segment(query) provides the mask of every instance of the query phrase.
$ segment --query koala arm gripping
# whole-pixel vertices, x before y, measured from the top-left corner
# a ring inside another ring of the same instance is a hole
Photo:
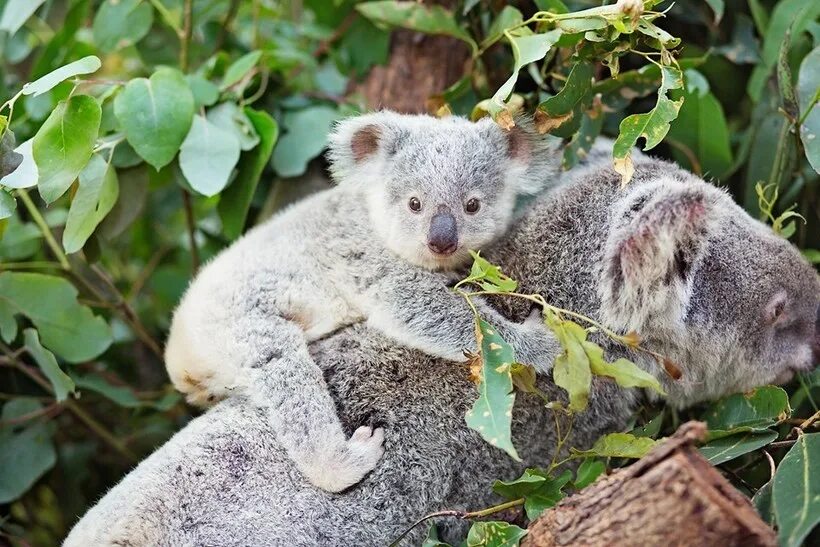
[[[423,351],[428,354],[454,361],[465,361],[463,350],[476,349],[475,316],[463,298],[447,287],[447,276],[433,272],[416,270],[396,273],[378,280],[369,289],[365,301],[368,324],[401,344]],[[504,339],[512,345],[520,362],[534,365],[539,372],[548,372],[559,349],[558,341],[538,317],[532,316],[523,323],[513,323],[483,301],[476,302],[480,316],[498,329]]]
[[[349,440],[344,432],[333,401],[321,370],[309,354],[303,331],[298,325],[282,317],[269,315],[255,319],[261,330],[274,336],[265,335],[267,348],[260,360],[244,371],[246,387],[251,400],[255,405],[269,410],[270,423],[276,437],[297,467],[313,485],[331,492],[338,492],[358,482],[374,468],[383,454],[383,431],[364,426],[357,429]]]

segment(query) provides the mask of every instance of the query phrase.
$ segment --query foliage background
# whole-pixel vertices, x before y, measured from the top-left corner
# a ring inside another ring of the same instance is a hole
[[[321,153],[332,121],[368,107],[357,83],[390,55],[389,2],[362,8],[349,0],[194,0],[0,0],[0,99],[16,98],[23,85],[69,63],[95,54],[103,64],[41,93],[21,95],[0,113],[11,120],[0,154],[0,179],[0,401],[0,536],[16,544],[52,545],[60,541],[80,514],[138,461],[185,424],[193,414],[167,383],[160,352],[172,310],[196,267],[246,230],[293,200],[327,185]],[[674,49],[687,83],[669,97],[685,99],[664,140],[654,151],[728,188],[750,213],[773,222],[815,262],[820,254],[818,194],[819,142],[799,137],[797,119],[820,131],[820,109],[810,110],[820,84],[820,4],[812,0],[681,0],[672,5],[657,25],[683,41]],[[820,376],[815,372],[787,388],[791,410],[779,391],[762,391],[752,404],[734,399],[691,415],[713,417],[709,423],[742,449],[720,467],[749,496],[770,482],[770,469],[762,445],[778,462],[798,438],[811,437],[820,394]],[[516,2],[457,1],[431,21],[405,19],[401,25],[473,40],[482,52],[464,66],[464,79],[427,103],[431,111],[469,115],[509,77],[514,60],[504,39],[485,48],[487,38],[542,9],[558,13],[600,6],[596,0]],[[575,111],[573,120],[553,132],[574,140],[576,154],[597,132],[616,137],[624,116],[648,111],[656,105],[659,74],[645,58],[618,51],[620,75],[614,80],[602,61],[630,36],[609,36],[601,48],[586,50],[597,84],[553,118]],[[535,64],[521,71],[512,101],[529,111],[561,90],[577,58],[579,41],[566,38]],[[648,407],[635,420],[651,437],[665,434],[685,417]],[[38,171],[8,152],[37,135],[32,148]],[[142,86],[152,86],[162,115],[144,120],[148,105]],[[761,210],[755,186],[760,182],[780,198]],[[753,407],[752,418],[742,423],[726,418],[738,404]],[[47,164],[57,150],[67,150],[60,165]],[[820,518],[820,508],[813,507],[806,531]],[[95,159],[81,151],[83,134]],[[780,216],[792,207],[804,218]],[[735,443],[741,433],[755,442]]]

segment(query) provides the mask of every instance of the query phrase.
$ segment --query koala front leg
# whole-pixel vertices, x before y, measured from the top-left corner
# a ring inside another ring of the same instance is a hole
[[[455,361],[464,361],[463,349],[473,350],[476,346],[474,314],[463,298],[447,286],[448,278],[442,274],[420,270],[399,272],[376,281],[368,288],[365,304],[369,324],[398,342],[436,356]],[[532,317],[523,323],[516,323],[508,320],[482,300],[477,300],[476,305],[480,316],[498,329],[504,339],[513,346],[518,359],[522,362],[533,365],[542,372],[550,369],[559,347],[556,339],[539,318]]]
[[[313,485],[330,492],[339,492],[358,482],[374,468],[383,454],[384,430],[360,427],[347,439],[321,370],[309,355],[304,333],[296,324],[278,316],[264,318],[263,337],[267,343],[264,355],[244,370],[244,384],[251,400],[257,406],[268,409],[271,426],[277,438],[297,467]]]

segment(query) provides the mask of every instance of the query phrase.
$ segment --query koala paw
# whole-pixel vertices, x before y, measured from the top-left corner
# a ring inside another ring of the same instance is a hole
[[[363,425],[357,429],[350,438],[341,445],[331,449],[328,454],[304,471],[308,479],[313,485],[329,492],[339,492],[357,483],[374,468],[383,454],[384,431],[380,428],[374,429]]]

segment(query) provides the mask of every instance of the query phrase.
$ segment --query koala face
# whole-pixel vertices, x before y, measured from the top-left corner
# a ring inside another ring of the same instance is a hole
[[[430,269],[449,269],[462,265],[469,257],[468,250],[480,250],[504,233],[509,226],[518,195],[539,192],[557,173],[559,157],[556,139],[539,136],[522,123],[508,133],[488,119],[473,123],[458,117],[438,119],[427,116],[403,115],[383,112],[354,118],[340,124],[331,140],[330,154],[335,178],[341,185],[354,185],[366,197],[374,228],[389,248],[405,260]]]
[[[723,191],[680,171],[632,189],[613,213],[613,226],[606,247],[601,289],[602,309],[610,325],[639,332],[646,346],[667,357],[680,368],[681,378],[672,381],[655,362],[648,364],[664,382],[672,404],[683,406],[772,383],[786,383],[799,371],[810,371],[820,360],[820,277],[790,243],[756,220],[752,219]]]

